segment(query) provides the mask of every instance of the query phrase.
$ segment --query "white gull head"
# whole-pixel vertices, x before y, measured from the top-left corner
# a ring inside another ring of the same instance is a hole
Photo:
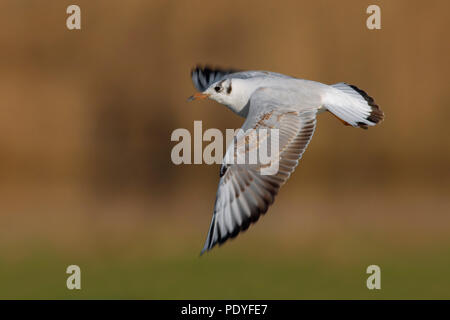
[[[256,79],[227,78],[216,82],[212,84],[204,91],[191,97],[191,100],[195,99],[208,98],[216,101],[226,106],[234,112],[242,116],[246,116],[248,108],[245,108],[251,96],[259,86],[259,81],[255,81]]]

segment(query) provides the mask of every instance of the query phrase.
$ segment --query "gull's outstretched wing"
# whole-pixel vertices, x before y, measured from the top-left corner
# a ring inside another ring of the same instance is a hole
[[[278,153],[275,158],[278,163],[278,171],[272,175],[260,175],[263,164],[229,164],[223,163],[220,173],[221,178],[219,183],[213,215],[210,227],[202,253],[211,249],[217,244],[223,244],[227,239],[235,237],[238,233],[247,229],[251,223],[256,222],[272,203],[281,186],[285,183],[297,165],[309,142],[315,129],[317,106],[305,107],[298,108],[295,96],[286,90],[274,88],[260,88],[251,96],[248,116],[242,128],[244,133],[236,136],[236,145],[247,144],[243,152],[248,154],[255,132],[261,129],[278,129],[279,140]],[[235,152],[234,143],[227,149],[227,155]],[[269,135],[267,139],[270,139],[271,130],[267,130]]]
[[[206,90],[210,85],[218,81],[226,76],[226,75],[238,72],[237,70],[233,70],[231,69],[227,70],[219,69],[217,68],[213,69],[209,67],[195,67],[191,72],[191,77],[194,85],[198,91],[202,92]]]

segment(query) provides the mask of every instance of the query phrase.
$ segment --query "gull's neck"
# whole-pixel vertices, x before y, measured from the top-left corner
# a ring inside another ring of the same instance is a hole
[[[249,105],[249,101],[251,96],[258,88],[260,84],[259,81],[254,81],[257,79],[232,79],[232,86],[233,90],[231,98],[229,102],[224,104],[234,112],[242,117],[246,117],[248,113]]]

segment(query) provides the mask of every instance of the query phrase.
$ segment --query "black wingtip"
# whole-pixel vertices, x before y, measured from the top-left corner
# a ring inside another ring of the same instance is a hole
[[[203,248],[200,253],[199,256],[200,257],[202,257],[204,253],[208,251],[206,248]]]
[[[240,70],[232,68],[228,68],[214,67],[208,64],[203,64],[205,65],[200,64],[196,64],[196,66],[191,69],[191,75],[195,72],[200,72],[208,74],[213,73],[218,73],[227,74],[239,72]]]
[[[191,77],[197,90],[202,91],[206,90],[211,84],[221,79],[228,74],[235,73],[239,70],[231,69],[225,69],[217,67],[212,67],[206,64],[204,65],[197,64],[194,68],[191,69]]]
[[[206,241],[203,248],[202,249],[199,255],[200,258],[204,253],[205,253],[210,250],[208,241]]]

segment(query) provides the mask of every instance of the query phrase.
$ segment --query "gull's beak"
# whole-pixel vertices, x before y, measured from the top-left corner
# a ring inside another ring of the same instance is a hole
[[[188,102],[190,101],[204,99],[210,96],[208,95],[210,94],[199,93],[195,93],[195,94],[188,98]]]

